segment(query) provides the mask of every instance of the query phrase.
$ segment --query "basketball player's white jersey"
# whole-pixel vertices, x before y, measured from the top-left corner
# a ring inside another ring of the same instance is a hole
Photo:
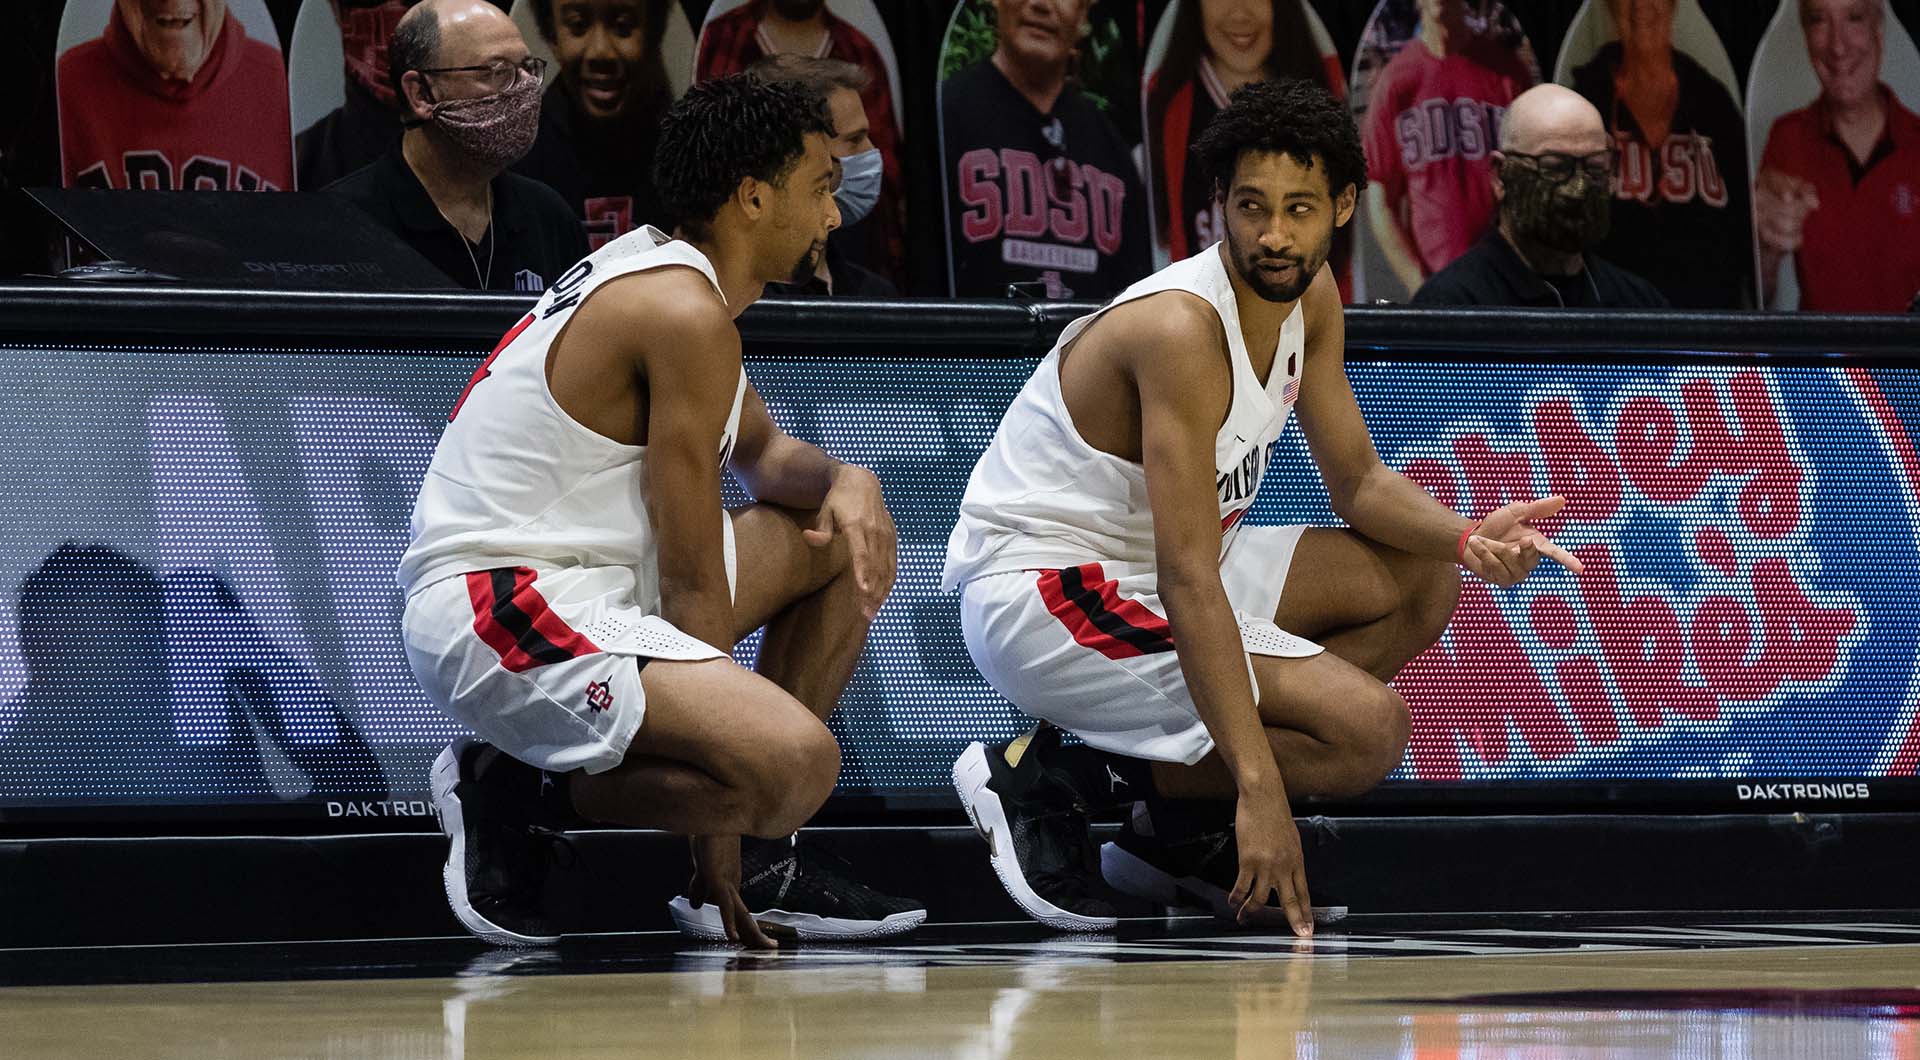
[[[457,574],[503,568],[630,567],[638,600],[658,599],[657,551],[646,504],[646,447],[618,443],[575,421],[555,400],[545,379],[549,346],[581,304],[602,284],[633,273],[671,266],[694,267],[720,290],[712,265],[699,250],[648,225],[614,240],[574,266],[545,292],[531,312],[512,328],[478,370],[457,403],[437,447],[411,517],[412,540],[400,563],[399,582],[408,594]],[[747,379],[742,370],[723,434],[715,440],[717,461],[726,463],[737,436]]]
[[[1217,245],[1134,283],[1105,307],[1071,323],[1008,409],[992,441],[971,475],[948,547],[942,587],[949,590],[990,574],[1019,570],[1065,568],[1095,560],[1147,568],[1156,558],[1144,466],[1094,448],[1077,432],[1062,395],[1059,372],[1062,356],[1087,329],[1115,306],[1164,291],[1187,291],[1204,299],[1216,310],[1226,336],[1232,368],[1232,397],[1227,416],[1216,435],[1215,460],[1224,556],[1257,492],[1272,444],[1283,431],[1297,397],[1304,356],[1303,314],[1298,303],[1283,324],[1267,380],[1257,376],[1242,336],[1235,293]]]

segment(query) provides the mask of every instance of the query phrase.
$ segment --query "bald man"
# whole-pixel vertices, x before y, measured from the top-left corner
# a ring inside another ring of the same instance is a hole
[[[1509,106],[1489,182],[1497,205],[1496,223],[1475,246],[1425,282],[1412,299],[1422,305],[1489,305],[1558,308],[1665,307],[1668,301],[1646,280],[1597,257],[1588,250],[1608,232],[1612,167],[1611,142],[1597,109],[1577,92],[1547,83],[1522,92]]]
[[[455,285],[477,290],[541,292],[588,252],[584,229],[573,209],[552,188],[505,170],[530,150],[538,128],[544,63],[531,57],[517,26],[489,0],[424,0],[399,19],[386,46],[391,82],[404,131],[398,143],[381,159],[340,179],[325,190],[346,197],[441,269]]]

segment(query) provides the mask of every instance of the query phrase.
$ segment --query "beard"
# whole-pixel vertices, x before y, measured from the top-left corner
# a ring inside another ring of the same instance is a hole
[[[799,286],[807,283],[815,276],[825,248],[824,243],[815,242],[807,249],[796,263],[787,281],[789,284]]]
[[[1244,282],[1263,300],[1276,303],[1292,302],[1302,297],[1326,260],[1330,247],[1322,245],[1317,252],[1303,255],[1276,255],[1265,251],[1256,244],[1250,250],[1244,249],[1229,235],[1229,248],[1236,271]],[[1289,270],[1276,274],[1261,266],[1293,266]]]

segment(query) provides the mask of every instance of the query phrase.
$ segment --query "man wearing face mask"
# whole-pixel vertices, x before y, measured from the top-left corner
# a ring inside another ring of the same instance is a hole
[[[1416,305],[1491,305],[1553,308],[1666,307],[1668,301],[1645,279],[1594,256],[1588,249],[1606,236],[1609,224],[1611,157],[1601,115],[1582,95],[1552,84],[1534,87],[1516,97],[1507,111],[1491,181],[1498,221],[1476,245],[1426,281],[1412,299]]]
[[[742,71],[764,58],[777,55],[809,56],[847,61],[865,71],[870,79],[859,93],[870,121],[869,135],[881,154],[884,168],[880,200],[862,225],[847,221],[839,235],[840,254],[886,275],[892,283],[904,283],[905,227],[902,145],[897,127],[886,58],[872,39],[846,20],[835,15],[826,0],[752,0],[716,16],[701,31],[696,62],[696,82]]]
[[[531,148],[538,126],[543,64],[531,58],[517,28],[501,10],[485,0],[427,0],[410,10],[396,25],[388,47],[390,73],[405,130],[398,145],[379,160],[338,181],[326,190],[351,200],[466,289],[543,291],[588,250],[584,233],[570,206],[551,188],[505,170]]]
[[[397,141],[401,133],[387,55],[387,45],[396,24],[418,0],[330,0],[340,29],[344,66],[344,102],[295,136],[296,186],[303,190],[319,189],[377,159]],[[302,72],[294,71],[296,85],[302,81]]]
[[[870,126],[861,93],[871,76],[853,63],[783,53],[758,61],[749,70],[770,81],[792,83],[825,100],[834,119],[835,136],[829,148],[841,168],[841,181],[834,193],[844,226],[850,226],[871,214],[882,193],[883,156],[870,137]],[[773,297],[850,297],[883,298],[898,296],[896,287],[884,277],[846,258],[840,229],[832,234],[812,276],[801,282],[768,284],[767,294]]]
[[[74,187],[168,190],[284,190],[293,187],[292,147],[285,70],[275,48],[251,37],[223,0],[115,0],[104,35],[71,48],[58,59],[57,86],[64,185]],[[254,31],[272,34],[270,24]]]

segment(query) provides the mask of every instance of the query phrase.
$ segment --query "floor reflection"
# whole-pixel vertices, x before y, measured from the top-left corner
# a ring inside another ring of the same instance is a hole
[[[1216,942],[1239,958],[1142,960],[1156,950],[1177,957],[1180,941],[1093,937],[869,949],[817,947],[760,956],[720,947],[675,949],[670,972],[575,974],[580,957],[561,951],[482,951],[440,978],[348,978],[320,981],[26,987],[0,990],[0,1052],[9,1057],[135,1055],[156,1057],[373,1056],[444,1060],[584,1056],[868,1058],[1193,1057],[1430,1060],[1532,1060],[1573,1055],[1639,1058],[1852,1057],[1920,1060],[1920,945],[1870,945],[1674,950],[1565,949],[1498,956],[1367,957],[1364,936],[1303,941],[1243,935]]]

